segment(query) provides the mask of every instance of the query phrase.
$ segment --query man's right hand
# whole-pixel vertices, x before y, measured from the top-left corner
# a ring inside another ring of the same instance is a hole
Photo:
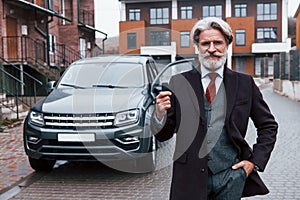
[[[170,96],[173,94],[169,91],[161,91],[156,97],[156,116],[158,120],[162,120],[163,118],[167,113],[167,109],[171,108],[171,105]]]

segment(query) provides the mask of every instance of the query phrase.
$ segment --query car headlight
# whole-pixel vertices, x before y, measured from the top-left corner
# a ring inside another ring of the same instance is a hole
[[[29,123],[33,124],[34,125],[42,127],[45,124],[44,121],[43,113],[40,113],[35,111],[31,111],[29,115]]]
[[[137,110],[131,110],[123,112],[116,114],[115,123],[116,126],[120,126],[125,125],[132,124],[138,121],[139,117],[139,110],[135,109]]]

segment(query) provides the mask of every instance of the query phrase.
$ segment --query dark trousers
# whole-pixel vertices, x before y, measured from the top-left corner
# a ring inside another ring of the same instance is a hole
[[[244,169],[240,168],[236,170],[230,168],[225,170],[224,170],[216,174],[211,174],[213,173],[209,172],[208,181],[208,200],[240,200],[241,198],[245,183],[246,179],[246,173]]]

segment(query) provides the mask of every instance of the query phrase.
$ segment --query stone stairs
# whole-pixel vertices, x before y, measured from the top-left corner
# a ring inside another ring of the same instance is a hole
[[[17,108],[16,104],[15,99],[14,97],[7,97],[5,93],[4,94],[0,94],[0,120],[3,120],[8,119],[6,120],[16,119],[19,117],[19,119],[22,118],[26,117],[27,114],[29,110],[29,108],[20,102]],[[19,112],[19,116],[18,116],[17,112]]]

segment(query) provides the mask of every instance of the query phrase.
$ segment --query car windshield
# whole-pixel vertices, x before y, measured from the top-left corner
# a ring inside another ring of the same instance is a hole
[[[143,87],[145,82],[144,79],[142,64],[134,63],[83,63],[76,65],[71,65],[70,67],[63,76],[57,88],[77,88],[81,89],[94,87],[97,88],[101,88],[105,87],[110,88],[122,88]]]

